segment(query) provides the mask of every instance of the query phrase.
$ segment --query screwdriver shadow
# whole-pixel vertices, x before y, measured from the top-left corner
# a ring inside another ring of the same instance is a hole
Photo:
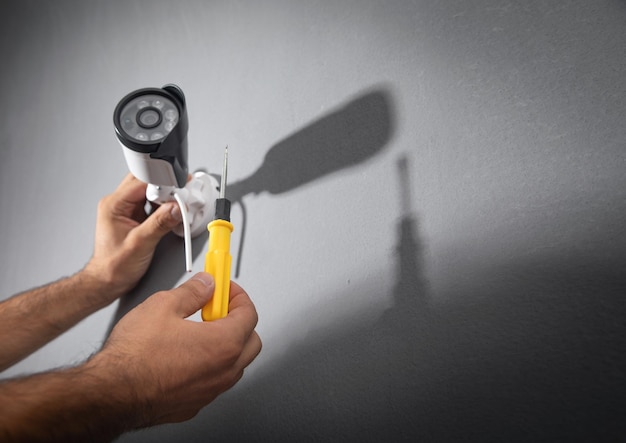
[[[541,441],[623,441],[626,392],[623,381],[623,359],[615,354],[625,346],[623,290],[626,280],[621,264],[582,256],[569,258],[569,263],[549,257],[516,258],[506,263],[495,263],[472,277],[476,280],[453,290],[458,304],[438,303],[425,275],[425,246],[418,216],[411,204],[408,158],[400,157],[397,162],[402,210],[394,224],[396,236],[390,290],[391,304],[376,320],[364,321],[348,316],[336,327],[312,328],[302,340],[291,342],[274,360],[201,411],[196,418],[182,425],[168,425],[146,432],[133,441],[204,441],[209,431],[212,441],[282,441],[316,442],[320,441],[373,442],[457,441],[516,442]],[[333,298],[357,300],[372,289],[368,279]],[[454,270],[460,274],[477,269],[461,267]],[[608,333],[614,342],[609,349],[604,338]],[[588,307],[583,314],[577,306]],[[332,308],[320,304],[320,310]]]
[[[227,186],[227,196],[233,204],[240,203],[243,219],[239,231],[240,238],[236,261],[234,276],[238,277],[241,270],[247,220],[247,212],[243,201],[246,196],[267,192],[274,195],[288,192],[327,175],[364,162],[373,157],[387,145],[393,134],[394,127],[393,104],[391,95],[386,86],[376,86],[366,90],[356,97],[270,147],[261,166],[251,176]],[[121,298],[108,330],[107,336],[118,321],[133,308],[155,292],[172,288],[185,273],[182,256],[182,240],[169,233],[157,246],[150,269],[130,293]],[[192,251],[194,261],[203,251],[208,238],[203,235],[194,240]]]
[[[160,427],[157,441],[168,441],[177,438],[190,442],[201,442],[208,423],[220,423],[211,427],[212,441],[416,441],[398,436],[398,430],[413,438],[419,425],[415,419],[415,410],[410,408],[422,383],[416,375],[416,370],[428,363],[418,361],[420,338],[429,335],[429,318],[432,314],[428,284],[423,273],[423,246],[418,229],[418,220],[411,206],[408,158],[403,154],[396,163],[401,188],[400,197],[403,210],[396,222],[395,261],[395,281],[391,291],[392,305],[374,322],[351,322],[349,318],[334,330],[313,331],[304,342],[295,343],[286,349],[280,358],[255,376],[253,382],[223,395],[184,426],[171,425]],[[351,288],[342,298],[368,292],[368,281]],[[149,431],[141,441],[152,441],[156,435]],[[249,417],[243,425],[237,423],[241,416]]]

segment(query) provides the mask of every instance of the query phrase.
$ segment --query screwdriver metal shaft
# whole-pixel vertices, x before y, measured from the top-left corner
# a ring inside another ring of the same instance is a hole
[[[224,199],[225,197],[225,193],[227,180],[228,158],[228,145],[226,145],[224,155],[223,166],[221,180],[219,197],[220,199]]]

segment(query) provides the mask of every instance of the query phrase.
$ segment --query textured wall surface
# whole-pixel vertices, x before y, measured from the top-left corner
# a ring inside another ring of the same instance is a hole
[[[78,271],[91,255],[97,201],[115,188],[128,169],[113,134],[112,113],[118,100],[133,89],[175,82],[186,92],[190,119],[190,166],[219,173],[223,146],[230,145],[229,193],[235,201],[233,247],[239,280],[256,302],[264,350],[240,383],[189,422],[126,435],[119,441],[416,441],[573,441],[612,441],[626,437],[626,239],[626,5],[625,1],[540,0],[342,1],[61,1],[2,1],[0,96],[0,298]],[[151,272],[129,296],[89,318],[1,376],[6,377],[77,363],[97,350],[118,318],[150,294],[185,281],[182,241],[172,236],[161,242]],[[202,270],[206,237],[196,240],[194,270]]]

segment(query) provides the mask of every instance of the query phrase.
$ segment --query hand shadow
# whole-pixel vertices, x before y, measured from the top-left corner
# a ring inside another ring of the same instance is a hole
[[[236,265],[234,271],[235,277],[240,276],[247,221],[247,212],[242,198],[247,195],[268,192],[272,194],[279,194],[288,192],[323,176],[366,161],[380,151],[390,141],[393,131],[392,101],[389,93],[383,88],[372,89],[279,142],[270,148],[265,157],[262,165],[250,177],[228,186],[228,197],[234,203],[239,203],[243,214]]]
[[[419,216],[412,210],[407,159],[398,159],[402,212],[396,223],[395,278],[389,291],[394,303],[372,322],[348,315],[334,326],[308,330],[306,336],[281,350],[281,354],[258,369],[255,377],[226,393],[184,425],[168,425],[145,434],[146,441],[172,441],[201,442],[210,431],[212,441],[349,441],[439,442],[476,440],[489,442],[566,441],[623,441],[626,392],[623,381],[624,363],[626,304],[622,303],[626,278],[621,261],[613,263],[605,258],[570,257],[568,261],[536,257],[527,263],[515,256],[510,263],[494,263],[470,283],[454,289],[455,304],[437,302],[425,276],[424,256],[427,249],[420,234]],[[342,290],[336,299],[362,296],[372,289],[367,277],[361,283]],[[315,315],[323,315],[327,305],[319,304]]]
[[[262,164],[250,177],[228,185],[227,196],[233,203],[240,203],[244,217],[239,231],[240,239],[234,276],[239,276],[246,228],[246,211],[242,201],[245,196],[266,191],[272,194],[278,194],[290,191],[326,175],[361,163],[371,158],[386,146],[393,134],[393,116],[391,95],[385,87],[378,86],[365,91],[360,95],[277,143],[269,149]],[[169,233],[157,246],[151,267],[135,288],[128,294],[121,298],[109,328],[107,336],[118,321],[129,311],[155,292],[170,289],[184,275],[182,240]],[[203,250],[207,240],[205,235],[193,240],[193,257],[194,261]]]
[[[239,201],[246,195],[260,193],[266,191],[272,194],[285,193],[333,172],[358,164],[374,156],[386,145],[392,136],[393,124],[390,94],[384,89],[380,88],[371,90],[319,119],[274,145],[268,151],[261,166],[250,177],[228,186],[229,198],[233,201]]]

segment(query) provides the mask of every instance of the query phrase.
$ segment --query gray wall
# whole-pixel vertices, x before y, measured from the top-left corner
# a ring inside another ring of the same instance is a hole
[[[218,173],[224,145],[230,145],[230,188],[236,232],[232,239],[239,281],[250,293],[258,307],[264,350],[239,384],[189,422],[125,436],[120,441],[398,441],[427,440],[533,441],[610,440],[626,435],[625,343],[626,109],[626,3],[622,1],[303,1],[19,1],[0,6],[2,63],[0,138],[0,297],[76,272],[91,255],[97,200],[113,189],[128,171],[112,131],[112,111],[118,100],[133,89],[175,82],[185,90],[190,110],[190,166]],[[185,281],[182,240],[170,236],[160,245],[151,273],[131,295],[91,317],[2,376],[29,373],[80,361],[98,348],[117,318],[150,294]],[[194,270],[202,270],[206,237],[196,240]]]

